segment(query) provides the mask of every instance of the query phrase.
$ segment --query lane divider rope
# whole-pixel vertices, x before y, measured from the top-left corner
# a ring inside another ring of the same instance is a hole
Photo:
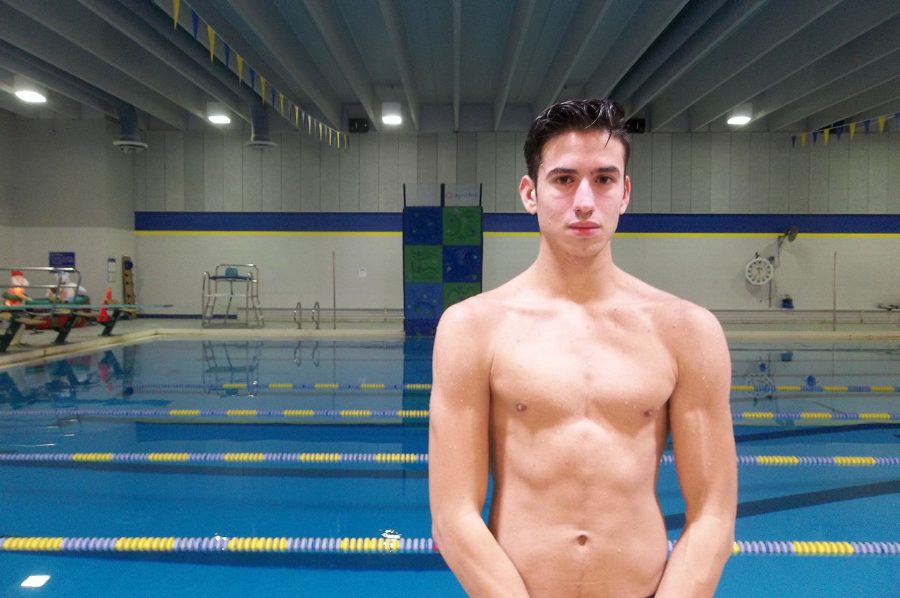
[[[168,409],[36,409],[0,410],[0,418],[25,417],[82,417],[115,418],[219,418],[289,419],[298,418],[313,419],[320,418],[354,419],[383,418],[428,419],[430,410],[399,409],[395,410],[358,409],[329,409],[325,410],[303,409],[214,409],[174,408]],[[736,411],[731,413],[733,421],[787,421],[816,423],[828,421],[900,422],[900,412],[792,412]]]
[[[140,453],[90,452],[72,453],[34,453],[0,452],[0,462],[67,462],[90,463],[216,463],[220,462],[261,463],[342,463],[357,464],[361,463],[384,464],[403,463],[424,464],[428,462],[428,453],[360,453],[314,452],[291,453],[283,452],[162,452]],[[824,466],[857,467],[893,466],[900,465],[900,457],[848,456],[740,455],[736,458],[739,465],[780,466]],[[663,465],[672,465],[675,461],[673,454],[664,454],[659,462]]]
[[[351,554],[370,553],[393,554],[436,554],[440,550],[432,538],[338,537],[191,537],[155,536],[121,537],[78,537],[8,536],[0,538],[0,551],[13,552],[79,552],[224,553],[314,553]],[[819,556],[853,557],[866,556],[900,556],[900,542],[832,541],[735,541],[732,547],[732,555]],[[677,542],[669,540],[667,550],[672,551]]]
[[[407,383],[401,384],[367,383],[259,383],[234,382],[218,384],[139,384],[132,387],[137,391],[208,390],[239,390],[251,387],[275,390],[401,390],[429,391],[433,388],[431,383]],[[783,392],[822,393],[900,393],[900,386],[894,385],[782,385],[765,384],[761,385],[731,385],[731,391],[764,393]]]

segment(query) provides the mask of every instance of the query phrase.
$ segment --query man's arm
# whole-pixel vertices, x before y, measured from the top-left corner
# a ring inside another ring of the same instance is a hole
[[[485,346],[484,322],[477,315],[477,308],[468,302],[450,307],[441,319],[435,340],[433,362],[433,380],[430,404],[429,465],[429,488],[433,536],[444,559],[470,596],[527,597],[527,591],[519,573],[486,526],[481,515],[487,492],[489,451],[490,387],[490,349]]]
[[[656,596],[660,598],[713,596],[720,576],[733,547],[737,494],[736,456],[729,400],[731,376],[730,354],[720,325],[710,312],[691,306],[682,320],[677,342],[678,377],[675,391],[670,399],[669,412],[677,474],[686,506],[685,526],[671,555]]]

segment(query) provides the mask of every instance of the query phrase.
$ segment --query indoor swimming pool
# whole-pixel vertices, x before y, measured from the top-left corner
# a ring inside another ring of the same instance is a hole
[[[99,352],[0,369],[0,596],[465,596],[433,545],[427,495],[427,435],[432,339],[373,338],[330,340],[160,340],[115,346]],[[739,502],[734,555],[726,567],[717,596],[730,597],[896,596],[900,565],[900,343],[842,342],[732,343],[732,407],[739,460]],[[671,541],[677,538],[685,517],[669,448],[660,467],[658,493]],[[21,587],[26,578],[49,575],[40,588]]]

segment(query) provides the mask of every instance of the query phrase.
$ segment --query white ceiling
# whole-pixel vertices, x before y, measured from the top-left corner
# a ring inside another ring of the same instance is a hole
[[[366,117],[378,129],[382,101],[402,102],[406,131],[522,130],[536,112],[557,99],[610,95],[624,104],[629,115],[646,119],[648,131],[728,131],[724,116],[739,104],[752,103],[755,119],[748,129],[762,131],[813,131],[839,122],[856,122],[900,111],[900,0],[181,0],[179,28],[173,28],[171,0],[0,0],[0,109],[34,117],[85,118],[104,113],[116,118],[121,104],[136,106],[142,128],[203,128],[207,101],[221,101],[246,122],[257,96],[236,81],[236,54],[294,104],[324,123],[346,132],[348,117]],[[15,75],[31,77],[50,90],[49,104],[42,108],[22,106],[10,93]],[[217,32],[217,59],[211,63],[206,45],[206,23]],[[192,37],[192,9],[201,17],[198,42]],[[223,39],[232,50],[229,70],[225,68]],[[272,112],[275,126],[290,126],[287,120]]]

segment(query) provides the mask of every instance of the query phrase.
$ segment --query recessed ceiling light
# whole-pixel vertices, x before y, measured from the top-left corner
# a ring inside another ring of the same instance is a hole
[[[384,102],[382,106],[382,122],[387,125],[398,125],[402,124],[401,106],[399,102]]]
[[[46,103],[46,97],[42,94],[34,90],[25,89],[15,91],[15,95],[22,101],[28,103]]]
[[[231,120],[229,116],[222,114],[211,114],[207,117],[209,121],[214,124],[218,124],[222,125],[231,123]]]
[[[731,117],[727,119],[727,124],[740,126],[748,124],[751,120],[751,116],[741,115],[736,115]]]

